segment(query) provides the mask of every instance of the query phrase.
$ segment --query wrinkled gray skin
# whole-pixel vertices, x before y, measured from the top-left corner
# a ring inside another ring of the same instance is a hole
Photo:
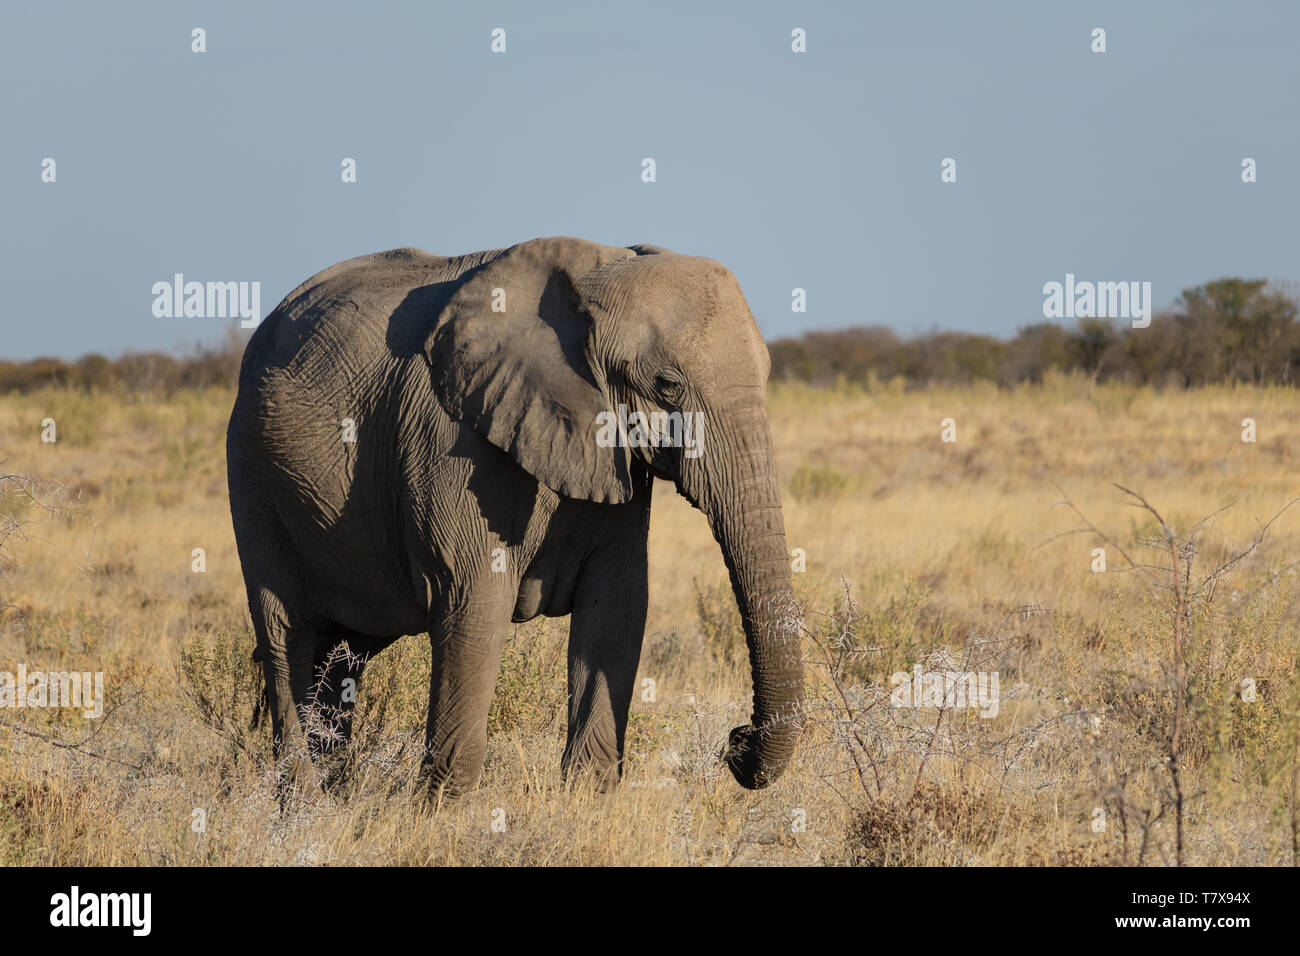
[[[352,707],[343,680],[360,679],[364,661],[402,635],[429,632],[433,658],[424,769],[431,786],[455,793],[475,785],[485,753],[489,709],[508,625],[537,617],[571,615],[568,659],[569,697],[565,773],[588,768],[602,787],[617,781],[647,610],[647,537],[653,477],[668,479],[707,517],[725,558],[746,631],[755,690],[752,722],[731,732],[725,759],[740,785],[760,789],[779,777],[791,757],[802,722],[798,625],[764,398],[770,358],[734,276],[716,262],[643,246],[619,249],[570,238],[549,238],[456,258],[403,249],[340,262],[293,291],[261,325],[246,348],[227,444],[231,508],[280,761],[295,774],[313,774],[311,760],[348,739]],[[688,459],[679,448],[599,447],[596,415],[622,402],[632,410],[704,412],[703,455]],[[344,418],[355,420],[355,443],[343,441]]]

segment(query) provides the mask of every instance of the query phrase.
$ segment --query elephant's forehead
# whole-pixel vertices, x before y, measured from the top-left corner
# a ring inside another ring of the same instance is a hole
[[[674,257],[682,260],[675,269],[670,262],[654,270],[643,289],[642,303],[658,320],[665,338],[675,345],[683,361],[703,377],[724,382],[765,378],[770,364],[766,348],[738,282],[732,273],[714,260],[696,257]]]
[[[676,254],[645,255],[598,271],[579,282],[579,292],[618,320],[624,334],[637,327],[652,327],[659,342],[675,353],[681,363],[704,377],[730,381],[738,376],[763,378],[769,366],[767,351],[738,282],[732,273],[715,260]]]
[[[698,336],[714,328],[734,334],[738,326],[752,325],[752,318],[738,282],[727,269],[715,261],[696,257],[645,257],[650,260],[663,258],[660,262],[647,262],[633,282],[632,294],[636,309],[657,320],[665,333]]]

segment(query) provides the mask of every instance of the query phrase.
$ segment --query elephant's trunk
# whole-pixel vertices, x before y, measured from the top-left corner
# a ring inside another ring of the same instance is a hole
[[[801,613],[793,597],[790,565],[768,424],[760,405],[712,430],[697,473],[701,487],[683,489],[705,512],[725,558],[746,635],[752,671],[754,700],[751,722],[730,732],[725,760],[739,784],[749,789],[761,789],[778,778],[789,762],[804,722]]]

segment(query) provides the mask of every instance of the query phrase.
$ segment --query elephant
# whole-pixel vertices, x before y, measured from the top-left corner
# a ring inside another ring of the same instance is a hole
[[[776,781],[790,761],[803,725],[802,619],[795,600],[766,404],[769,354],[735,276],[717,262],[644,245],[615,247],[556,236],[451,258],[406,248],[349,259],[323,271],[292,291],[258,327],[246,346],[226,438],[230,507],[282,780],[317,769],[324,755],[347,753],[357,686],[367,661],[401,636],[428,633],[433,653],[421,775],[431,790],[457,795],[477,785],[487,746],[489,713],[509,625],[542,616],[569,616],[567,734],[561,765],[565,780],[589,772],[603,791],[622,778],[625,734],[648,612],[647,542],[653,479],[665,480],[705,515],[722,552],[745,631],[754,690],[751,722],[731,731],[720,753],[740,786],[756,790]]]

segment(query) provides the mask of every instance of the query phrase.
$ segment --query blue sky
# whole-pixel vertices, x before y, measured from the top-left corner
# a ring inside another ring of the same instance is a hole
[[[177,348],[221,338],[235,319],[154,317],[152,285],[179,272],[199,281],[260,281],[263,314],[311,273],[350,256],[406,245],[450,255],[561,233],[619,245],[644,242],[718,259],[736,273],[765,336],[860,324],[887,324],[906,334],[942,327],[1005,335],[1042,318],[1043,283],[1065,278],[1151,281],[1157,308],[1171,302],[1182,288],[1228,274],[1300,280],[1299,3],[770,3],[766,2],[526,3],[96,3],[5,4],[0,15],[0,235],[5,290],[0,358]],[[342,158],[357,159],[357,183],[340,183]],[[944,157],[957,159],[957,183],[939,182]],[[792,288],[807,289],[807,313],[791,313]],[[191,28],[206,29],[207,53],[191,53]],[[807,30],[807,53],[790,52],[792,28]],[[1090,52],[1092,28],[1107,30],[1107,53]],[[507,53],[490,52],[492,28],[506,29]],[[1242,184],[1240,162],[1257,160],[1258,182]],[[43,158],[56,159],[57,182],[40,182]],[[657,182],[641,182],[642,158],[656,159]]]

